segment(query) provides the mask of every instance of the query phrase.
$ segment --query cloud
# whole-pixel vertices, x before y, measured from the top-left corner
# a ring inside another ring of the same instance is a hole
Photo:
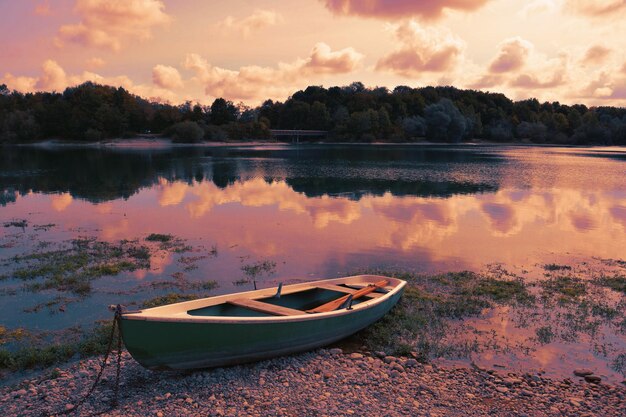
[[[152,85],[136,84],[128,77],[124,75],[105,77],[93,72],[85,71],[80,74],[67,74],[65,70],[54,60],[48,59],[42,65],[41,75],[35,77],[15,76],[9,73],[5,74],[0,80],[0,84],[4,83],[11,89],[25,93],[39,91],[55,91],[60,92],[68,87],[77,85],[89,81],[105,85],[120,86],[135,94],[143,97],[151,101],[162,102],[178,102],[180,101],[177,95],[168,89]]]
[[[594,18],[598,18],[614,16],[626,12],[626,1],[622,0],[565,0],[564,9],[580,15]]]
[[[617,74],[613,71],[603,71],[598,74],[596,78],[585,84],[583,88],[579,89],[571,95],[579,99],[583,98],[587,99],[592,98],[597,99],[597,102],[607,100],[614,101],[626,100],[626,76],[621,74]],[[623,101],[620,104],[618,101],[617,105],[623,105]]]
[[[519,88],[534,89],[544,89],[553,88],[565,84],[565,75],[564,71],[558,71],[549,75],[547,79],[531,73],[527,73],[521,74],[515,78],[510,83],[511,86]]]
[[[153,27],[167,24],[171,19],[164,11],[164,3],[160,0],[76,0],[75,12],[81,17],[80,23],[61,26],[55,39],[56,45],[62,47],[67,42],[76,43],[85,46],[108,49],[116,51],[120,50],[125,39],[134,39],[145,40],[151,38],[151,31]]]
[[[372,18],[389,19],[400,19],[408,17],[417,17],[425,19],[433,19],[440,18],[446,10],[472,11],[481,7],[490,0],[428,0],[424,1],[412,0],[321,0],[332,13],[339,15],[353,15]]]
[[[505,80],[504,76],[497,74],[486,74],[481,76],[477,80],[469,82],[466,86],[472,89],[487,89],[499,85],[503,84]]]
[[[73,200],[72,196],[68,193],[64,193],[51,196],[51,205],[54,210],[58,212],[61,212],[66,210],[72,202]]]
[[[265,10],[255,10],[253,14],[243,18],[237,19],[231,16],[226,17],[224,20],[218,23],[218,28],[226,30],[234,31],[241,34],[242,36],[247,37],[253,32],[280,23],[284,20],[282,15],[273,11]]]
[[[168,89],[175,89],[183,87],[183,83],[180,74],[176,68],[170,66],[160,65],[156,65],[152,71],[152,79],[154,84],[160,87]]]
[[[317,43],[307,59],[298,59],[291,63],[280,63],[275,67],[245,66],[235,70],[226,69],[212,65],[198,54],[191,54],[187,55],[184,66],[195,73],[197,79],[204,84],[206,94],[213,97],[224,97],[243,100],[271,98],[282,98],[292,93],[293,89],[311,82],[309,78],[324,75],[350,73],[361,65],[363,55],[350,47],[333,52],[330,47],[323,43]]]
[[[556,2],[558,0],[535,0],[523,6],[525,7],[518,13],[523,17],[528,18],[536,14],[555,12],[558,8]]]
[[[22,76],[15,76],[10,73],[6,73],[0,80],[0,84],[6,84],[10,89],[22,92],[29,92],[34,91],[37,83],[38,79],[34,77]]]
[[[334,52],[327,44],[320,42],[315,45],[304,67],[305,68],[315,73],[324,73],[328,74],[345,73],[351,72],[357,68],[364,56],[352,48],[345,48]]]
[[[93,57],[88,59],[85,63],[87,68],[88,68],[92,70],[103,67],[106,63],[103,59],[97,57]]]
[[[39,16],[48,16],[52,15],[52,12],[50,8],[49,0],[45,0],[42,2],[37,4],[34,10],[34,13]]]
[[[562,52],[552,59],[536,50],[533,44],[519,37],[502,40],[498,47],[498,51],[493,59],[488,63],[486,68],[470,72],[466,77],[468,88],[491,89],[497,86],[499,91],[516,100],[532,97],[555,100],[553,89],[563,86],[571,82],[571,70],[568,65],[570,59],[568,55]]]
[[[604,63],[611,53],[611,49],[604,47],[600,45],[596,45],[589,48],[582,59],[582,63],[585,65],[599,65]]]
[[[43,64],[42,68],[43,74],[38,80],[35,87],[39,90],[54,91],[62,91],[67,85],[67,77],[63,68],[55,61],[48,59]]]
[[[521,69],[525,64],[528,57],[534,46],[529,42],[517,37],[504,40],[499,46],[499,51],[497,56],[491,63],[488,70],[492,73],[502,73],[514,71]]]
[[[425,72],[443,72],[451,70],[456,64],[464,49],[464,44],[462,40],[447,31],[429,28],[425,29],[414,21],[409,21],[395,26],[395,36],[400,46],[394,51],[380,59],[377,63],[375,69],[379,71],[389,71],[407,77],[416,77]]]

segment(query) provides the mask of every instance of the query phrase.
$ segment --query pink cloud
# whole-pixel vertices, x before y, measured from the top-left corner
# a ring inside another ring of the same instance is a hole
[[[253,32],[267,27],[275,25],[283,21],[283,16],[274,11],[264,10],[256,10],[251,15],[238,19],[231,16],[226,17],[224,20],[218,23],[218,28],[235,31],[241,34],[242,36],[247,37]]]
[[[364,56],[352,48],[346,48],[333,52],[330,47],[323,43],[317,43],[307,59],[298,59],[291,63],[279,63],[276,67],[246,66],[242,67],[237,70],[231,70],[211,65],[203,58],[197,54],[190,54],[186,57],[185,68],[193,71],[198,79],[204,84],[206,94],[213,97],[225,97],[232,99],[244,100],[270,98],[283,98],[293,92],[294,88],[301,88],[303,84],[311,82],[310,78],[324,75],[348,73],[359,67]]]
[[[412,20],[395,27],[395,35],[400,45],[397,49],[379,60],[376,65],[376,70],[393,72],[408,77],[415,77],[424,72],[442,72],[450,70],[454,67],[463,51],[464,45],[462,41],[448,32],[431,29],[425,29]]]
[[[53,13],[52,12],[50,8],[49,0],[44,0],[44,1],[36,5],[34,12],[36,15],[43,16],[49,16]]]
[[[588,98],[592,97],[598,99],[610,99],[614,91],[615,85],[614,81],[610,75],[605,72],[601,72],[596,78],[585,84],[585,86],[576,93],[576,97],[581,97]]]
[[[486,202],[481,205],[482,212],[486,215],[490,222],[492,229],[496,232],[503,234],[510,234],[516,228],[518,220],[516,216],[516,213],[511,204],[503,203],[492,203]]]
[[[340,15],[352,15],[375,18],[388,19],[399,19],[407,17],[418,17],[426,19],[435,19],[441,17],[445,10],[473,11],[481,7],[490,0],[428,0],[424,1],[410,0],[322,0],[325,5],[332,13]]]
[[[103,67],[106,63],[103,59],[97,57],[93,57],[88,59],[85,63],[87,68],[91,69],[95,69]]]
[[[174,89],[183,87],[183,83],[180,74],[177,69],[170,66],[160,65],[156,65],[152,71],[152,79],[154,84],[160,87],[168,89]]]
[[[22,92],[27,92],[34,91],[38,80],[34,77],[22,76],[15,76],[10,73],[6,73],[0,80],[0,84],[6,84],[10,89]]]
[[[542,80],[537,75],[528,73],[521,74],[514,78],[510,83],[511,86],[519,88],[536,89],[542,89],[553,88],[565,84],[565,75],[563,71],[558,71],[554,73],[547,79]]]
[[[42,67],[43,73],[36,83],[36,87],[38,90],[55,91],[62,91],[67,85],[67,77],[63,68],[55,61],[49,59],[44,62]]]
[[[353,71],[360,63],[364,56],[352,48],[347,48],[333,52],[327,44],[320,42],[315,45],[304,67],[315,73],[326,73],[330,74],[343,73],[347,73]]]
[[[116,51],[121,49],[123,41],[127,38],[145,40],[151,38],[151,31],[153,27],[167,24],[171,19],[164,11],[164,3],[160,0],[76,0],[75,12],[81,17],[80,23],[61,26],[55,41],[58,46],[63,46],[65,42],[71,42],[85,46],[108,49]]]
[[[498,85],[502,84],[505,80],[504,76],[497,74],[485,74],[475,81],[470,83],[468,86],[469,88],[478,89],[490,88]]]
[[[565,9],[575,13],[589,17],[605,17],[614,16],[622,13],[626,11],[626,1],[622,0],[565,0]]]
[[[522,17],[527,18],[537,14],[553,12],[557,10],[557,5],[555,4],[555,0],[535,0],[526,4],[522,10],[519,13]]]
[[[583,64],[588,65],[598,65],[603,64],[611,53],[611,49],[604,47],[600,45],[594,45],[587,50],[582,60]]]
[[[615,84],[610,96],[611,99],[624,100],[626,100],[626,78],[622,78],[620,81]],[[624,102],[622,102],[621,105],[624,106]]]
[[[73,86],[89,81],[95,82],[100,84],[123,87],[133,93],[152,101],[163,102],[178,102],[181,100],[172,91],[158,86],[141,84],[136,84],[128,77],[124,75],[105,77],[92,72],[86,71],[80,74],[67,74],[65,70],[54,60],[48,59],[43,63],[42,68],[41,75],[35,77],[15,76],[9,73],[5,74],[0,80],[0,84],[5,83],[9,88],[22,92],[49,91],[55,91],[59,92],[63,91],[66,87]]]
[[[518,37],[508,39],[502,42],[499,47],[499,51],[497,56],[491,63],[488,70],[493,73],[504,73],[519,70],[524,66],[529,55],[533,47],[531,43],[520,38]]]

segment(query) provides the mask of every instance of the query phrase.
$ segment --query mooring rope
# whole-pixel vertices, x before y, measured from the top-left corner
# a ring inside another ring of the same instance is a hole
[[[91,396],[94,392],[96,387],[100,381],[107,363],[109,357],[112,350],[116,327],[117,327],[117,362],[116,377],[114,389],[114,396],[108,409],[92,414],[93,415],[100,415],[116,408],[118,404],[118,398],[120,381],[122,348],[121,331],[120,323],[122,312],[122,307],[118,304],[115,308],[115,313],[106,351],[98,373],[94,382],[88,391],[84,396],[73,408],[60,411],[52,414],[61,415],[68,415],[78,410]],[[47,416],[52,415],[48,411],[41,414]]]

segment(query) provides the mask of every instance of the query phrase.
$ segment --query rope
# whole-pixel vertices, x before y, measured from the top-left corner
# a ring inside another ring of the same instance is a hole
[[[115,313],[106,352],[101,364],[99,371],[94,382],[86,394],[77,404],[74,408],[67,410],[63,410],[55,414],[64,415],[70,414],[78,410],[89,398],[94,392],[96,387],[100,381],[107,363],[110,354],[112,350],[116,327],[117,327],[117,360],[116,379],[114,389],[114,397],[108,409],[94,414],[92,415],[99,415],[112,410],[117,407],[118,403],[119,384],[120,380],[121,366],[122,346],[120,322],[122,313],[122,307],[118,304],[115,309]],[[49,415],[51,414],[46,412],[42,415]]]

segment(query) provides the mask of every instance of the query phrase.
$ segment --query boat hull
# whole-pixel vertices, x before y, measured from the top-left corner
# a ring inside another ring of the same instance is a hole
[[[390,310],[398,301],[402,293],[400,289],[374,305],[337,315],[309,315],[286,320],[267,321],[215,322],[180,322],[149,320],[133,320],[122,317],[120,325],[125,346],[136,361],[145,367],[151,369],[191,369],[223,366],[244,363],[308,350],[330,344],[357,332],[378,320]]]

